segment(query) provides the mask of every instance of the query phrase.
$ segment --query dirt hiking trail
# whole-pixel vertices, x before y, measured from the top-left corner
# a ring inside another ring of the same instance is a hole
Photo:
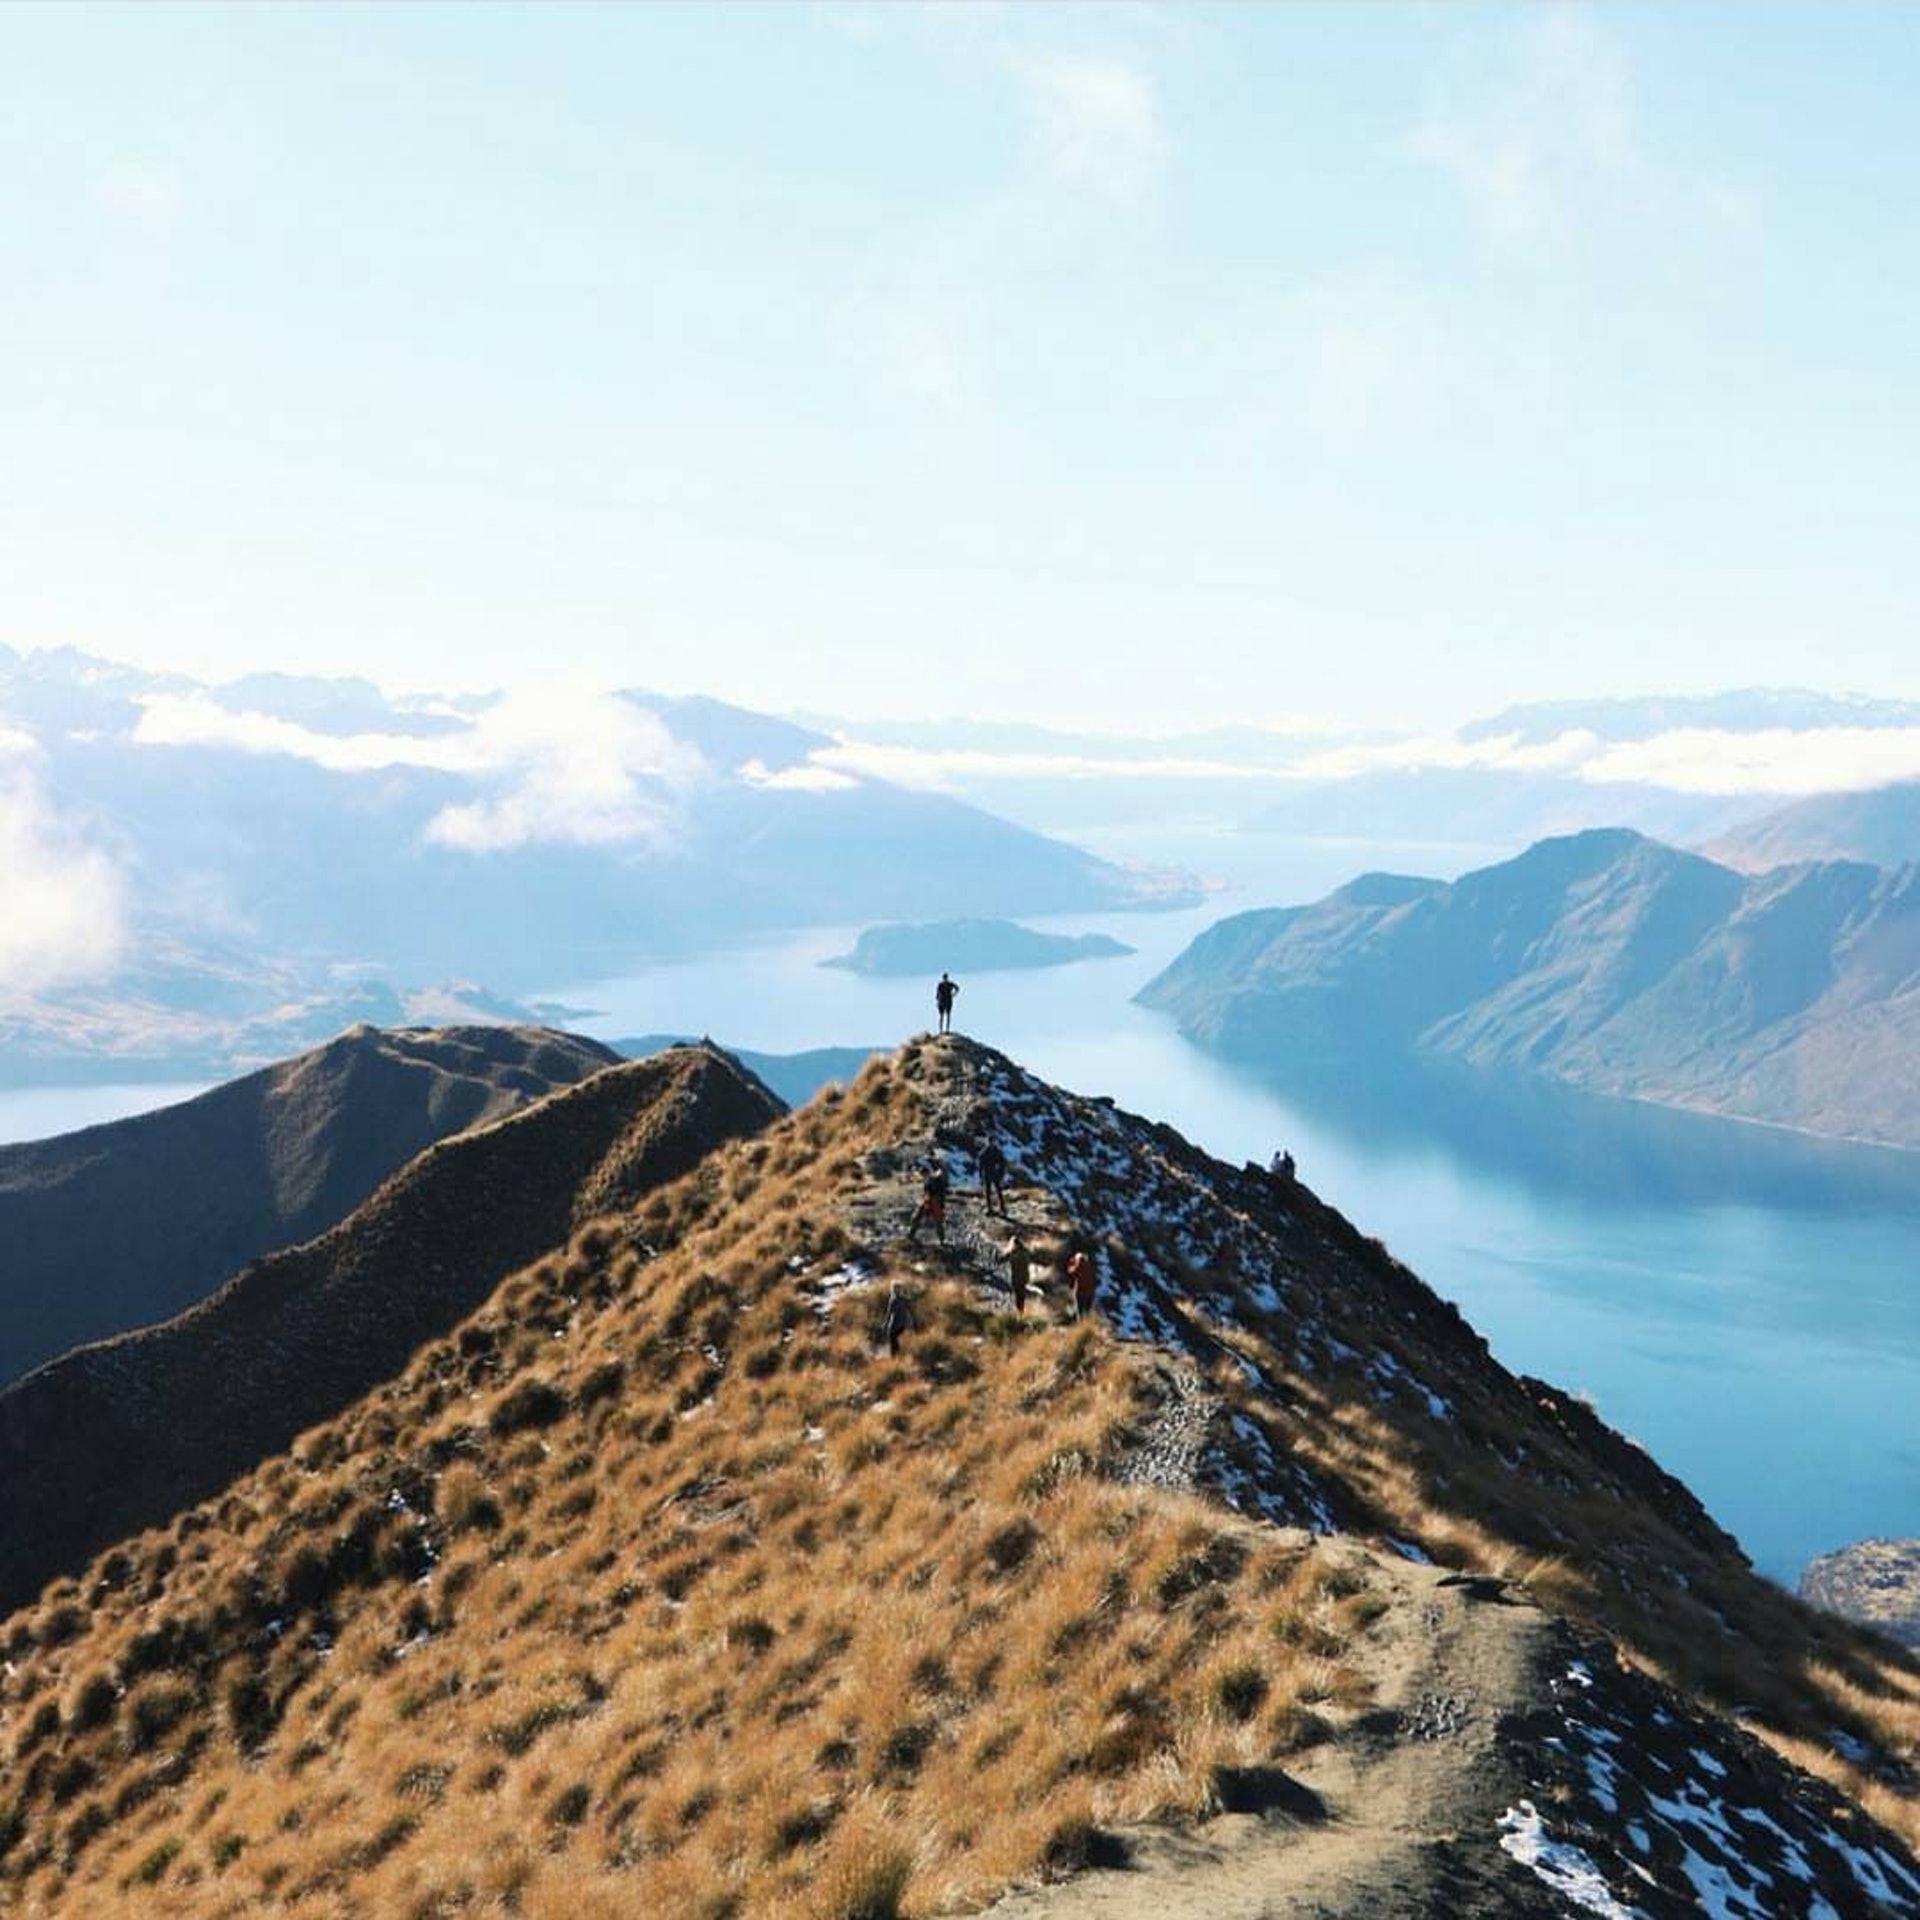
[[[1337,1735],[1290,1767],[1222,1781],[1223,1814],[1189,1835],[1141,1828],[1116,1835],[1131,1856],[1125,1868],[1096,1869],[1064,1884],[1018,1890],[987,1910],[997,1920],[1379,1920],[1439,1915],[1543,1915],[1563,1910],[1540,1881],[1487,1843],[1516,1786],[1496,1733],[1503,1714],[1526,1702],[1553,1652],[1548,1618],[1494,1583],[1395,1561],[1353,1542],[1341,1548],[1343,1564],[1386,1604],[1357,1661],[1377,1689],[1372,1703],[1356,1712],[1325,1709]]]

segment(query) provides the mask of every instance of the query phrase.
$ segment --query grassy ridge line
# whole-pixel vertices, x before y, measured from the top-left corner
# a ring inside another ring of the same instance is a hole
[[[200,1305],[167,1323],[73,1352],[0,1393],[0,1609],[21,1605],[53,1575],[78,1569],[92,1553],[215,1492],[236,1475],[402,1369],[421,1343],[446,1333],[511,1273],[563,1240],[577,1220],[622,1204],[685,1172],[722,1140],[760,1128],[780,1110],[775,1097],[717,1049],[688,1047],[649,1061],[612,1067],[532,1108],[434,1146],[408,1164],[345,1221],[316,1240],[252,1264]]]
[[[1173,1134],[1046,1088],[980,1048],[919,1044],[651,1197],[585,1227],[354,1407],[167,1529],[127,1543],[8,1625],[0,1732],[13,1751],[0,1867],[32,1909],[55,1913],[633,1913],[866,1915],[970,1906],[1021,1872],[1083,1860],[1106,1822],[1194,1813],[1214,1803],[1222,1768],[1274,1767],[1350,1728],[1369,1703],[1360,1649],[1383,1598],[1299,1531],[1257,1524],[1201,1494],[1110,1482],[1157,1414],[1171,1339],[1222,1402],[1222,1488],[1258,1493],[1262,1454],[1305,1466],[1361,1520],[1452,1565],[1521,1579],[1558,1610],[1601,1625],[1696,1699],[1743,1698],[1771,1743],[1806,1754],[1912,1834],[1912,1797],[1821,1744],[1839,1726],[1883,1759],[1912,1753],[1920,1696],[1914,1663],[1777,1595],[1704,1530],[1650,1504],[1617,1437],[1585,1430],[1497,1367],[1458,1317],[1338,1218],[1202,1156]],[[1156,1337],[1135,1342],[992,1311],[971,1277],[914,1276],[889,1238],[848,1234],[877,1177],[966,1132],[983,1101],[1008,1124],[1016,1205],[1102,1248],[1115,1318],[1160,1315]],[[891,1273],[922,1287],[920,1327],[898,1363],[875,1356],[873,1315]]]

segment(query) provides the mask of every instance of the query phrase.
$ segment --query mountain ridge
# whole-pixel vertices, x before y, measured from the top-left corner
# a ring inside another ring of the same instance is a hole
[[[0,1714],[17,1766],[0,1814],[0,1882],[47,1914],[224,1913],[257,1901],[478,1915],[507,1889],[527,1920],[639,1911],[863,1917],[972,1909],[1023,1881],[1020,1912],[1201,1912],[1207,1863],[1257,1845],[1269,1914],[1547,1916],[1580,1884],[1590,1910],[1680,1920],[1712,1884],[1743,1912],[1899,1910],[1920,1895],[1913,1754],[1920,1735],[1920,1664],[1762,1582],[1687,1492],[1577,1401],[1506,1372],[1455,1311],[1306,1188],[1210,1159],[1170,1129],[1046,1085],[988,1047],[922,1039],[633,1203],[590,1218],[367,1394],[168,1525],[124,1541],[1,1626]],[[1009,1155],[1008,1207],[1040,1251],[1044,1285],[1024,1317],[1008,1312],[999,1237],[966,1175],[987,1126]],[[956,1189],[943,1248],[904,1243],[927,1154],[946,1160]],[[1101,1273],[1095,1324],[1072,1324],[1054,1258],[1069,1243],[1089,1249]],[[1113,1886],[1043,1884],[1124,1851],[1141,1863],[1135,1906],[1087,1907]],[[897,1354],[882,1336],[894,1287],[913,1301]],[[1340,1833],[1387,1837],[1376,1858],[1337,1854]]]
[[[618,1062],[619,1056],[599,1043],[544,1028],[499,1026],[385,1030],[360,1025],[311,1050],[172,1106],[50,1139],[0,1147],[0,1385],[72,1346],[168,1317],[200,1299],[251,1258],[316,1236],[362,1203],[382,1181],[439,1138],[484,1123]]]
[[[1142,1003],[1173,1014],[1190,1038],[1252,1062],[1428,1058],[1553,1079],[1582,1090],[1906,1149],[1920,1148],[1920,1096],[1914,1076],[1884,1070],[1889,1059],[1920,1059],[1920,871],[1833,861],[1748,875],[1621,829],[1543,840],[1518,857],[1441,886],[1369,879],[1311,906],[1239,914],[1202,934],[1139,994]]]
[[[399,1369],[413,1350],[469,1313],[505,1275],[564,1238],[580,1208],[598,1212],[676,1178],[723,1139],[766,1123],[782,1104],[729,1056],[707,1045],[613,1065],[524,1109],[430,1145],[321,1236],[254,1261],[174,1318],[62,1353],[0,1391],[0,1609],[13,1605],[105,1543],[194,1502]]]

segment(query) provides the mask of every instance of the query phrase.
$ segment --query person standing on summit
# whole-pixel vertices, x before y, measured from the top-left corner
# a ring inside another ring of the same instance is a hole
[[[951,1032],[953,1006],[959,990],[957,983],[944,971],[935,989],[935,999],[938,1018],[938,1031],[943,1034]]]

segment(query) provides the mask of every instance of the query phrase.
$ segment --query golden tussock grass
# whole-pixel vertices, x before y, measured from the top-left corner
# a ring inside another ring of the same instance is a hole
[[[871,1148],[921,1140],[939,1062],[913,1050],[636,1206],[591,1223],[383,1387],[203,1507],[118,1549],[5,1625],[0,1703],[0,1896],[30,1912],[438,1916],[793,1915],[798,1920],[877,1920],[975,1907],[1018,1876],[1080,1863],[1102,1826],[1205,1812],[1220,1768],[1281,1764],[1365,1700],[1354,1654],[1383,1604],[1331,1553],[1193,1495],[1117,1484],[1101,1472],[1144,1419],[1156,1355],[1103,1332],[994,1314],[957,1282],[921,1282],[917,1327],[897,1361],[876,1350],[874,1313],[894,1261],[823,1315],[808,1290],[853,1250],[843,1215]],[[1908,1757],[1920,1741],[1920,1670],[1889,1648],[1813,1614],[1587,1476],[1572,1444],[1449,1379],[1458,1418],[1441,1424],[1340,1375],[1302,1372],[1283,1321],[1250,1314],[1228,1344],[1259,1365],[1272,1391],[1257,1391],[1215,1338],[1211,1388],[1346,1499],[1358,1522],[1455,1565],[1522,1581],[1547,1605],[1613,1632],[1633,1659],[1704,1699],[1745,1707],[1758,1731],[1911,1837],[1916,1807],[1834,1754],[1836,1728]],[[1328,1317],[1357,1351],[1392,1318],[1354,1282],[1329,1291]]]
[[[213,1514],[128,1545],[123,1579],[57,1589],[16,1630],[25,1667],[6,1687],[7,1729],[40,1727],[17,1753],[6,1866],[14,1892],[47,1911],[386,1914],[783,1913],[846,1920],[975,1904],[1018,1875],[1079,1858],[1093,1826],[1205,1810],[1217,1767],[1270,1764],[1292,1748],[1309,1700],[1360,1688],[1339,1662],[1315,1553],[1188,1495],[1119,1486],[1088,1471],[1138,1411],[1142,1358],[1094,1329],[999,1328],[958,1284],[930,1283],[902,1358],[876,1355],[862,1297],[823,1317],[797,1292],[798,1216],[831,1209],[789,1188],[812,1170],[814,1114],[727,1155],[629,1219],[595,1223],[380,1392],[238,1485]],[[868,1084],[849,1097],[883,1111],[891,1097]],[[1295,1615],[1327,1614],[1320,1636],[1298,1630]],[[637,1265],[639,1237],[669,1250]]]

